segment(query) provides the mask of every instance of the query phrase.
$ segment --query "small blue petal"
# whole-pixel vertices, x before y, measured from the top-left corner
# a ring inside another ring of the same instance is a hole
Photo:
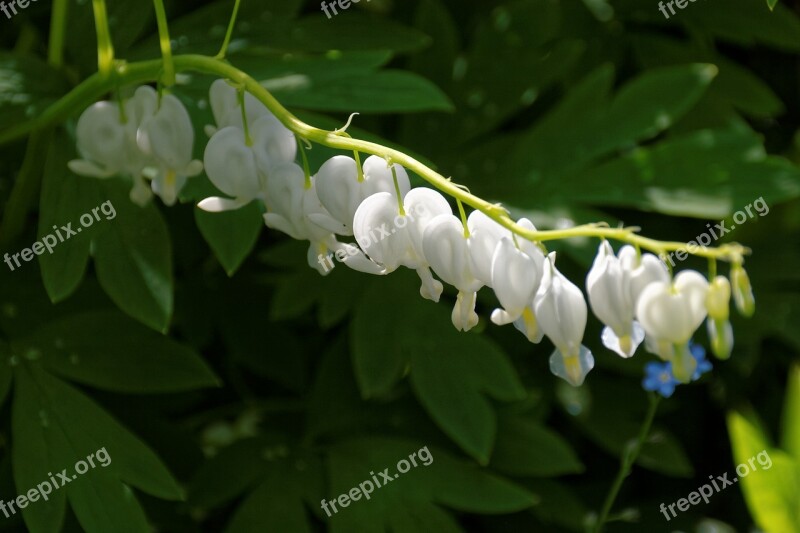
[[[672,373],[671,362],[665,362],[663,363],[651,362],[645,365],[645,376],[642,382],[642,386],[645,390],[658,392],[662,397],[670,397],[674,392],[675,388],[679,383]]]

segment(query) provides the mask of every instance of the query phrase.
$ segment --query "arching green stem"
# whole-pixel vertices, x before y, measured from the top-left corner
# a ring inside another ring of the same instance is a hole
[[[114,63],[114,51],[109,28],[105,0],[93,0],[93,10],[97,36],[98,64],[99,74],[104,77],[109,77],[112,71]]]
[[[627,243],[660,254],[685,249],[687,243],[659,241],[638,235],[635,228],[612,228],[598,224],[587,224],[565,229],[537,231],[518,226],[502,206],[491,203],[468,192],[414,158],[398,150],[311,126],[301,121],[280,104],[259,82],[225,61],[202,55],[182,55],[174,57],[174,67],[179,72],[189,71],[215,75],[240,84],[271,111],[289,130],[304,139],[330,148],[372,154],[392,161],[415,173],[443,193],[482,212],[499,224],[521,237],[540,242],[580,237],[602,237]],[[77,110],[82,110],[117,85],[147,83],[157,80],[162,69],[167,70],[159,59],[118,65],[112,80],[97,74],[89,78],[49,108],[35,120],[18,125],[0,133],[0,144],[28,134],[34,130],[63,121]],[[732,262],[741,262],[749,250],[735,242],[716,248],[701,246],[694,248],[693,255]]]
[[[176,74],[172,56],[171,45],[168,28],[167,18],[163,0],[154,0],[154,5],[156,14],[160,45],[163,61],[163,67],[164,71],[163,82],[167,88],[175,84],[176,78]]]
[[[63,63],[65,34],[68,16],[68,8],[69,4],[68,0],[54,0],[52,5],[50,30],[48,44],[48,63],[55,67],[61,67]]]
[[[225,58],[231,39],[240,6],[240,0],[235,0],[234,8],[231,17],[225,37],[221,48],[219,52],[215,58],[221,60]]]

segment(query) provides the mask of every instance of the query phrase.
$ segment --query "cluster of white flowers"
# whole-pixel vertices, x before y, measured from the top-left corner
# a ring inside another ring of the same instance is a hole
[[[133,178],[131,200],[139,205],[146,205],[154,193],[160,197],[166,205],[173,205],[187,178],[198,175],[202,170],[202,162],[192,159],[194,132],[190,116],[181,102],[173,95],[159,96],[154,89],[143,85],[136,90],[134,96],[126,101],[122,107],[116,102],[105,101],[97,102],[86,110],[79,119],[76,132],[78,150],[83,159],[68,162],[70,169],[77,174],[90,177],[105,178],[117,175],[126,175]],[[146,183],[146,179],[151,180],[150,188]]]
[[[471,213],[464,224],[441,193],[425,187],[411,189],[407,172],[400,166],[371,155],[360,170],[356,159],[342,155],[331,158],[312,176],[296,163],[297,138],[250,94],[240,92],[222,79],[211,84],[210,101],[216,125],[205,127],[210,139],[205,149],[204,164],[209,179],[225,196],[205,198],[197,205],[210,213],[237,209],[255,200],[263,202],[265,224],[296,239],[309,241],[308,264],[326,275],[317,257],[338,251],[349,268],[383,276],[402,266],[416,270],[421,280],[421,296],[438,303],[444,287],[432,273],[458,290],[451,318],[456,329],[467,332],[479,322],[475,309],[477,292],[485,286],[493,289],[501,307],[492,311],[491,321],[500,326],[512,323],[532,344],[547,336],[556,348],[550,359],[550,371],[577,387],[595,364],[591,352],[582,344],[588,312],[583,292],[556,268],[556,256],[539,244],[520,238],[478,210]],[[602,344],[624,358],[631,357],[644,340],[647,350],[672,363],[674,375],[679,381],[689,382],[697,364],[688,347],[692,336],[707,316],[712,348],[718,357],[730,356],[733,335],[727,318],[732,284],[720,275],[710,283],[697,271],[682,271],[673,278],[663,260],[626,245],[616,255],[608,241],[603,241],[585,282],[590,306],[603,325]],[[97,178],[126,173],[135,179],[131,197],[138,202],[150,199],[142,178],[152,178],[152,191],[172,205],[187,177],[200,173],[200,162],[191,160],[193,132],[187,111],[173,95],[158,97],[152,88],[140,87],[122,110],[113,102],[98,102],[81,116],[77,130],[79,150],[84,159],[69,163],[74,172]],[[752,295],[743,269],[732,271],[737,306],[746,312],[752,310]],[[371,237],[372,230],[392,226],[391,234],[378,240]],[[523,217],[517,224],[534,231],[534,225]],[[341,241],[353,236],[358,245]]]

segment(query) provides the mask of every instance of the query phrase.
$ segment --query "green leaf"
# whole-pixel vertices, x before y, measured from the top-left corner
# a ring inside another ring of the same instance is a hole
[[[260,479],[267,473],[269,465],[264,459],[263,454],[265,444],[262,438],[249,438],[235,443],[223,449],[216,455],[203,463],[198,470],[192,480],[188,490],[190,504],[197,507],[213,508],[227,503],[235,499],[250,489],[258,485]]]
[[[289,0],[276,4],[267,4],[255,2],[242,3],[236,29],[229,50],[235,65],[237,53],[290,52],[366,51],[383,51],[406,52],[423,48],[430,43],[430,39],[421,32],[388,19],[351,12],[330,22],[321,12],[298,20],[292,20],[302,2],[298,0]],[[225,26],[219,22],[229,20],[232,7],[230,2],[220,1],[204,7],[170,23],[170,33],[175,41],[173,53],[194,53],[217,54],[224,37]],[[130,57],[140,59],[150,56],[158,52],[158,38],[155,34],[134,49]]]
[[[738,476],[747,505],[757,525],[768,533],[800,533],[800,464],[786,453],[771,447],[766,437],[759,428],[757,423],[732,410],[727,417],[728,426],[735,462],[748,465],[749,473],[745,476]],[[762,468],[752,469],[747,463],[751,460]],[[770,466],[762,465],[768,458]]]
[[[497,436],[491,463],[493,468],[512,476],[533,476],[544,477],[580,473],[585,469],[569,443],[555,432],[543,426],[520,417],[504,415],[499,418]]]
[[[719,74],[709,89],[706,99],[718,106],[726,102],[753,117],[773,117],[783,112],[785,106],[769,85],[753,73],[721,55],[700,45],[648,33],[634,36],[633,48],[640,63],[645,67],[652,68],[668,65],[677,65],[702,61],[716,66],[719,70]],[[701,111],[703,106],[697,106],[695,111]]]
[[[102,287],[120,309],[150,327],[162,332],[167,330],[173,310],[173,290],[171,245],[166,225],[155,205],[151,203],[143,209],[131,203],[124,183],[109,179],[103,191],[116,210],[118,216],[105,224],[106,228],[94,241],[95,248],[93,252],[98,279]]]
[[[202,465],[192,482],[190,493],[192,505],[213,508],[227,503],[250,489],[254,488],[239,506],[227,528],[227,532],[295,531],[302,532],[311,530],[306,511],[306,505],[316,510],[322,497],[323,478],[322,465],[319,457],[294,446],[281,436],[269,435],[240,441],[222,450],[219,454]]]
[[[475,465],[456,459],[444,450],[412,441],[373,437],[338,441],[329,451],[328,464],[330,480],[330,493],[324,498],[333,504],[340,494],[348,494],[353,489],[370,482],[373,486],[368,502],[361,496],[355,501],[350,502],[346,509],[336,506],[337,512],[331,512],[331,530],[335,533],[363,530],[363,524],[370,524],[375,531],[394,529],[394,520],[399,518],[404,531],[409,531],[410,523],[416,524],[416,531],[459,531],[453,519],[441,509],[440,505],[464,512],[488,514],[516,512],[529,507],[536,502],[536,497],[526,490]],[[400,474],[398,464],[402,461],[409,462],[409,471]],[[380,481],[385,468],[392,481]],[[409,457],[413,453],[417,466],[413,466]],[[378,480],[379,486],[375,486],[373,472]]]
[[[278,80],[262,83],[285,105],[314,110],[369,113],[404,113],[426,111],[453,111],[453,106],[446,95],[431,82],[415,74],[397,70],[387,70],[368,73],[356,74],[331,80],[317,85],[311,79],[300,76],[293,79],[291,84]]]
[[[56,465],[55,453],[48,445],[46,435],[53,430],[47,417],[47,412],[42,410],[42,399],[30,377],[25,373],[17,372],[18,379],[16,384],[12,415],[12,456],[15,485],[19,494],[27,494],[29,490],[41,486],[46,491],[45,481],[49,484],[52,491],[47,500],[41,498],[24,509],[23,516],[26,524],[31,533],[56,533],[62,530],[66,506],[66,491],[55,489],[49,481],[53,471],[60,472],[65,467],[71,467],[73,464]],[[86,450],[86,454],[94,452],[97,448]]]
[[[439,71],[439,76],[449,78],[449,82],[441,85],[455,104],[459,113],[446,117],[407,117],[404,126],[404,140],[419,150],[434,143],[438,146],[452,147],[459,155],[463,153],[457,147],[491,131],[528,108],[554,85],[565,78],[583,52],[586,45],[577,39],[557,39],[562,23],[561,4],[542,0],[506,2],[478,18],[479,22],[470,40],[471,46],[456,56],[441,58],[439,64],[450,63]],[[439,10],[445,17],[432,23],[443,27],[436,38],[446,46],[445,54],[453,52],[454,43],[446,28],[451,24],[446,10]],[[453,16],[463,26],[458,13]],[[443,53],[435,49],[432,54]]]
[[[105,448],[110,458],[108,466],[101,468],[116,479],[117,484],[122,483],[133,486],[153,496],[164,499],[175,500],[184,498],[182,490],[161,461],[150,448],[121,425],[104,410],[78,390],[34,365],[30,365],[20,369],[15,375],[15,386],[21,398],[33,398],[36,415],[29,418],[25,423],[41,425],[50,459],[49,468],[55,472],[71,467],[77,461],[98,450]],[[90,485],[81,487],[82,491],[90,489]],[[119,498],[123,492],[113,491]],[[91,515],[99,513],[96,508]],[[70,494],[71,503],[74,495]]]
[[[249,495],[237,511],[226,529],[226,533],[259,533],[265,531],[290,531],[300,533],[312,532],[312,528],[305,508],[304,497],[307,490],[303,485],[307,478],[315,477],[321,483],[321,469],[304,474],[286,461],[274,464],[259,487]],[[316,505],[318,501],[312,501],[309,505]]]
[[[569,202],[625,206],[667,214],[704,218],[721,218],[729,215],[761,197],[770,205],[800,197],[800,171],[796,166],[781,158],[766,155],[759,137],[749,129],[738,129],[723,131],[701,131],[662,142],[652,147],[638,149],[620,158],[587,170],[559,182],[562,188],[560,193],[553,187],[538,192],[542,195],[561,200],[569,196]],[[614,188],[606,187],[610,179],[616,184]]]
[[[195,212],[195,220],[201,233],[228,274],[231,277],[252,251],[257,241],[264,223],[259,205],[254,201],[246,206],[236,210],[219,213],[208,213],[196,207]]]
[[[0,52],[0,78],[3,82],[0,86],[0,131],[30,120],[36,117],[46,108],[69,90],[69,85],[61,73],[36,57]]]
[[[553,177],[578,172],[588,164],[604,155],[652,137],[663,131],[689,111],[702,95],[714,77],[715,66],[698,64],[656,69],[645,73],[624,85],[613,100],[609,97],[613,81],[613,68],[602,66],[590,74],[568,93],[556,107],[519,139],[507,162],[506,173],[526,177],[515,181],[521,186],[528,187],[532,184],[554,189],[553,196],[573,189],[561,187],[561,182]],[[544,193],[537,188],[537,198]]]
[[[487,395],[502,401],[520,400],[526,394],[505,354],[494,343],[480,335],[458,333],[452,326],[449,311],[444,306],[408,296],[417,292],[416,282],[409,282],[396,273],[392,280],[378,279],[373,282],[355,313],[351,334],[357,380],[364,397],[387,394],[410,364],[410,380],[416,396],[444,432],[482,464],[488,463],[495,435],[496,417]]]
[[[354,12],[349,12],[329,21],[321,14],[316,14],[301,19],[291,25],[285,25],[271,36],[265,36],[266,44],[280,49],[324,52],[330,50],[352,51],[389,50],[396,52],[405,52],[422,49],[430,45],[430,38],[419,31],[385,18],[366,15]]]
[[[782,425],[782,446],[800,465],[800,365],[795,364],[790,368],[783,410]]]
[[[691,64],[650,70],[626,84],[620,89],[602,122],[609,129],[613,127],[611,140],[606,140],[608,148],[614,148],[629,142],[651,138],[675,123],[677,119],[689,111],[704,93],[718,73],[717,66],[706,64]]]
[[[530,479],[524,481],[524,486],[540,496],[541,502],[532,508],[532,512],[541,520],[546,523],[559,525],[572,531],[585,531],[586,520],[591,511],[586,506],[573,492],[570,486],[547,479]]]
[[[772,11],[779,0],[767,0],[767,4]]]
[[[221,384],[202,358],[194,351],[135,322],[116,312],[101,311],[84,313],[67,317],[43,326],[26,339],[13,343],[19,353],[44,353],[43,364],[54,373],[80,383],[116,392],[133,393],[156,393],[179,392],[217,386]]]
[[[65,135],[57,131],[50,145],[45,166],[40,201],[40,211],[37,235],[40,242],[51,245],[52,253],[47,252],[39,256],[43,282],[51,301],[56,303],[67,298],[77,289],[84,277],[90,254],[90,241],[98,226],[93,225],[84,229],[79,222],[81,215],[88,213],[101,202],[99,182],[93,178],[78,177],[68,169],[67,163],[73,156],[72,141]],[[81,232],[62,242],[58,237],[66,238],[61,227],[70,223],[76,228],[81,228]]]

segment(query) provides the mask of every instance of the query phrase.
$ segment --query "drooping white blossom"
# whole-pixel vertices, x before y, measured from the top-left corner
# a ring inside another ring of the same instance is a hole
[[[353,223],[353,230],[358,243],[366,254],[375,261],[383,265],[388,273],[402,266],[416,270],[422,282],[420,293],[426,299],[438,301],[443,289],[441,282],[433,278],[423,248],[423,232],[433,218],[441,214],[452,214],[452,210],[444,197],[438,192],[428,188],[420,187],[411,190],[404,198],[404,211],[400,213],[396,196],[388,192],[379,192],[371,195],[362,202],[356,211]]]
[[[546,258],[542,280],[534,301],[534,310],[544,334],[552,341],[556,348],[550,359],[550,369],[556,375],[564,379],[574,386],[580,386],[588,373],[594,367],[594,359],[590,351],[581,344],[587,320],[587,305],[579,288],[566,278],[555,266],[556,253],[552,252]]]
[[[454,325],[459,331],[467,331],[477,325],[478,317],[475,311],[476,293],[484,284],[473,275],[470,266],[470,255],[463,225],[459,219],[450,214],[442,214],[433,218],[425,228],[422,239],[424,255],[433,270],[442,280],[458,289],[457,301],[452,313],[451,318]]]
[[[492,263],[495,250],[503,237],[511,237],[511,232],[479,210],[474,210],[468,217],[467,225],[470,235],[468,239],[470,266],[473,275],[486,286],[492,287]]]
[[[286,137],[287,130],[271,115],[263,115],[250,126],[250,144],[243,129],[233,126],[228,126],[217,131],[209,141],[206,147],[204,159],[206,172],[211,182],[221,191],[232,198],[210,197],[201,201],[198,205],[201,209],[211,212],[216,212],[237,209],[249,203],[254,199],[262,197],[266,187],[267,178],[272,169],[288,163],[294,163],[297,147],[293,137]]]
[[[353,221],[357,210],[364,200],[381,191],[396,197],[392,168],[396,174],[402,201],[410,189],[409,178],[404,168],[396,163],[391,168],[384,159],[376,156],[367,157],[363,165],[363,179],[359,182],[357,163],[353,158],[346,156],[335,156],[323,164],[317,174],[317,187],[319,199],[330,215],[316,215],[311,219],[320,226],[334,233],[342,235],[353,235]]]
[[[189,177],[193,177],[202,172],[203,166],[201,161],[192,159],[194,136],[194,129],[188,112],[178,98],[170,94],[161,96],[160,105],[154,115],[143,118],[137,133],[137,143],[141,151],[149,157],[149,163],[143,173],[152,180],[152,190],[167,205],[174,205],[181,190]]]
[[[600,245],[592,267],[587,277],[586,286],[590,304],[595,315],[606,325],[601,336],[603,344],[611,350],[626,358],[633,355],[645,336],[644,330],[634,318],[636,302],[643,287],[652,282],[662,279],[669,279],[666,269],[658,265],[658,260],[650,254],[636,266],[637,252],[630,246],[625,247],[620,252],[620,257],[616,256],[608,241],[604,240]]]
[[[494,310],[490,319],[497,325],[513,323],[517,329],[523,333],[530,342],[536,343],[540,342],[544,334],[538,324],[533,307],[534,299],[542,278],[545,259],[544,255],[537,245],[525,239],[506,236],[501,239],[500,243],[495,249],[492,259],[491,275],[494,292],[503,308]],[[524,228],[535,231],[534,225],[527,219],[522,218],[517,223]]]
[[[265,199],[268,212],[263,215],[267,226],[283,232],[295,239],[310,241],[308,256],[309,265],[323,274],[328,273],[317,260],[320,255],[324,256],[331,251],[343,250],[346,255],[344,262],[350,267],[367,273],[380,274],[384,273],[382,268],[365,257],[363,253],[354,246],[338,242],[333,234],[312,223],[309,216],[318,213],[326,213],[325,209],[319,201],[314,184],[313,176],[306,182],[304,170],[295,163],[286,163],[272,169],[266,185]]]
[[[672,283],[657,281],[646,286],[641,295],[636,307],[636,317],[650,338],[649,344],[656,347],[656,353],[662,357],[671,360],[675,377],[682,382],[689,382],[696,366],[696,362],[690,353],[688,347],[691,337],[706,317],[706,299],[709,288],[707,280],[698,272],[691,270],[679,272]]]

